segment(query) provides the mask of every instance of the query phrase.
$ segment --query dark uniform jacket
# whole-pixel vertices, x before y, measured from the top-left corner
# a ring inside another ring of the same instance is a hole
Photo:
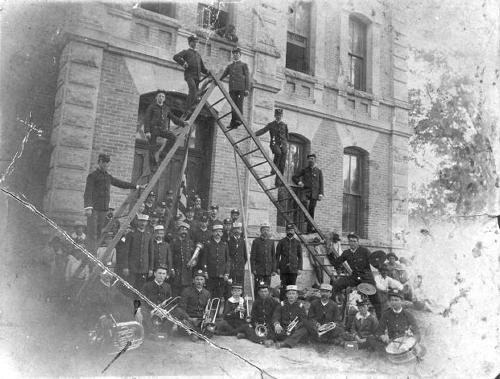
[[[249,81],[249,72],[247,64],[242,62],[240,61],[234,61],[226,67],[220,79],[222,81],[229,74],[229,91],[248,91],[250,86]]]
[[[247,260],[246,246],[245,241],[241,236],[238,238],[231,236],[228,242],[229,256],[231,264],[231,272],[238,271],[243,271]],[[233,276],[231,273],[231,278]]]
[[[157,305],[161,303],[172,296],[171,288],[168,283],[164,282],[159,286],[156,281],[152,280],[145,283],[142,288],[141,292],[150,300]],[[152,308],[146,304],[147,309]]]
[[[273,320],[273,324],[280,323],[282,327],[286,329],[289,324],[297,317],[300,322],[295,329],[296,330],[300,323],[304,324],[304,323],[307,318],[304,306],[297,301],[291,305],[287,300],[280,302],[274,311],[272,319]]]
[[[239,305],[239,301],[235,301],[234,297],[230,297],[224,304],[224,320],[228,321],[232,327],[246,323],[245,322],[246,316],[246,311],[242,312],[235,310]],[[243,306],[246,310],[246,305],[244,300],[242,297],[243,301]]]
[[[375,286],[375,282],[371,270],[369,260],[370,251],[366,247],[359,246],[354,254],[350,249],[344,250],[340,257],[334,259],[333,263],[335,267],[339,267],[345,260],[349,265],[353,272],[353,276],[367,282],[371,283]]]
[[[251,248],[251,265],[252,271],[256,272],[257,275],[269,275],[273,272],[276,272],[276,259],[274,243],[272,240],[260,237],[253,240]]]
[[[203,247],[202,250],[203,259],[202,264],[207,267],[208,278],[216,278],[224,276],[225,274],[229,275],[230,271],[230,265],[228,249],[227,243],[221,240],[218,244],[212,237]]]
[[[185,311],[190,317],[197,318],[202,318],[207,304],[210,298],[210,292],[204,288],[200,292],[193,286],[186,288],[182,291],[181,298],[179,303],[179,307]]]
[[[194,78],[198,80],[200,79],[201,73],[208,74],[208,71],[204,65],[200,54],[195,50],[190,48],[182,51],[174,55],[173,59],[182,66],[186,62],[188,65],[184,72],[184,78]]]
[[[309,310],[308,317],[309,320],[313,320],[318,323],[322,325],[326,323],[333,322],[338,322],[340,314],[339,308],[337,304],[333,300],[329,299],[326,305],[322,305],[321,299],[314,299],[311,303]]]
[[[259,323],[260,324],[266,324],[269,328],[272,324],[272,318],[275,310],[279,303],[275,298],[270,296],[264,299],[259,297],[255,300],[252,307],[251,316],[251,321],[254,325]]]
[[[274,144],[280,145],[284,141],[286,144],[289,138],[289,134],[287,124],[281,121],[279,123],[275,120],[266,125],[265,127],[261,129],[256,132],[256,136],[259,136],[269,131],[270,135],[270,144],[271,148]]]
[[[104,171],[98,168],[87,176],[86,185],[84,195],[84,208],[92,207],[94,210],[101,211],[109,211],[110,193],[110,185],[125,189],[134,189],[137,187],[131,183],[119,180],[115,178],[107,172]]]
[[[420,333],[415,319],[413,315],[407,310],[403,309],[398,313],[394,312],[392,308],[389,308],[384,311],[380,320],[376,334],[380,335],[384,334],[387,329],[388,335],[391,340],[405,335],[406,332],[409,328],[418,342],[420,339]]]
[[[171,243],[170,248],[171,246],[172,255],[173,267],[175,271],[174,283],[177,285],[181,285],[183,286],[192,284],[192,271],[187,267],[187,263],[188,263],[195,249],[195,245],[193,241],[188,237],[182,240],[178,237],[175,237]]]
[[[212,233],[208,228],[204,231],[199,227],[195,227],[192,232],[192,238],[195,243],[200,243],[204,244],[208,242],[211,238],[212,237]]]
[[[153,270],[154,261],[153,250],[153,235],[146,231],[142,232],[136,229],[127,235],[125,242],[126,261],[124,267],[125,268],[129,268],[130,272],[135,273],[148,273],[148,271]]]
[[[169,269],[173,268],[173,261],[172,252],[168,243],[163,241],[159,242],[155,239],[153,243],[154,269],[161,265],[165,266]]]
[[[304,184],[303,189],[309,191],[312,199],[318,199],[319,195],[324,195],[323,181],[323,177],[322,172],[318,167],[312,167],[307,166],[291,178],[296,184],[301,180]]]
[[[176,124],[180,125],[181,121],[176,115],[172,113],[165,103],[161,106],[155,101],[151,104],[150,104],[146,110],[144,118],[144,133],[152,132],[155,130],[170,130],[170,120],[173,120]]]
[[[352,332],[356,334],[361,338],[365,338],[369,336],[374,336],[378,328],[378,321],[374,315],[370,313],[365,317],[362,317],[358,312],[355,317],[354,321],[352,325]]]
[[[286,237],[278,242],[276,249],[276,255],[277,267],[280,271],[280,273],[296,273],[300,270],[302,270],[302,249],[300,241],[294,238],[291,239]]]

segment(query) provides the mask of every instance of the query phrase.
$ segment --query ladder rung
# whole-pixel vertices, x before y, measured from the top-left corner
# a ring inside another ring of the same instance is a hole
[[[272,176],[275,176],[275,174],[269,174],[267,175],[262,177],[258,177],[257,180],[262,180]]]
[[[235,142],[234,141],[234,145],[241,143],[239,142],[243,142],[243,141],[248,139],[252,137],[253,136],[249,135],[248,136],[241,139]]]
[[[218,100],[214,103],[209,106],[213,108],[215,105],[216,105],[225,100],[225,97],[222,97],[222,98]]]
[[[286,213],[297,212],[295,211],[300,210],[300,208],[297,208],[293,209],[280,212],[282,213]]]
[[[268,192],[281,188],[282,187],[271,187],[273,188],[268,188],[263,191]],[[279,198],[278,201],[280,201]]]
[[[231,114],[233,112],[231,111],[227,113],[217,119],[219,121],[224,118]]]
[[[268,163],[268,161],[266,160],[261,162],[260,162],[257,164],[256,164],[249,167],[252,168],[262,165],[266,163]]]
[[[257,151],[260,151],[260,148],[259,148],[252,150],[241,155],[243,157],[251,154]]]

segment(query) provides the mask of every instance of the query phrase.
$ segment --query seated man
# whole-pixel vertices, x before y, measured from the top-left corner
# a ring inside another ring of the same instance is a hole
[[[298,289],[296,285],[289,285],[286,287],[286,291],[287,300],[281,302],[275,309],[272,319],[275,333],[276,347],[279,348],[284,347],[293,348],[302,340],[306,338],[308,333],[306,328],[307,318],[305,310],[302,304],[297,302],[298,296]]]
[[[332,286],[328,284],[320,284],[320,298],[312,301],[309,310],[308,319],[311,321],[306,325],[308,328],[309,334],[313,341],[318,342],[340,344],[344,330],[338,321],[340,320],[340,311],[338,305],[331,299],[332,293]],[[320,335],[321,327],[330,323],[332,329],[329,331]]]
[[[237,335],[237,330],[246,323],[246,308],[245,299],[241,296],[243,289],[242,284],[236,283],[232,285],[231,292],[232,296],[228,298],[224,306],[223,319],[216,323],[216,334],[233,336]]]
[[[404,286],[396,280],[388,276],[389,271],[386,265],[382,265],[379,269],[379,274],[374,275],[375,283],[376,283],[377,293],[379,297],[379,301],[382,309],[387,308],[387,294],[390,289],[396,289],[402,291]]]
[[[368,304],[367,300],[357,301],[357,306],[359,310],[356,314],[353,322],[349,332],[344,335],[344,339],[348,341],[356,341],[359,348],[367,348],[371,349],[371,346],[367,343],[368,338],[372,338],[374,337],[378,327],[378,322],[375,316],[368,311]]]
[[[383,351],[385,347],[390,341],[400,337],[411,335],[419,342],[421,337],[420,332],[414,317],[409,311],[402,308],[403,293],[398,290],[391,290],[389,293],[389,300],[390,308],[384,311],[380,320],[378,328],[375,337],[368,337],[367,340],[371,347],[379,351]]]
[[[398,262],[399,258],[395,254],[391,252],[391,253],[387,254],[388,263],[386,265],[388,269],[388,276],[400,282],[403,286],[404,299],[408,300],[412,300],[412,291],[411,284],[409,280],[409,273],[403,265]]]
[[[253,303],[251,313],[251,323],[244,325],[238,329],[237,338],[246,338],[256,343],[263,344],[267,347],[271,346],[274,338],[274,331],[272,327],[272,318],[274,311],[278,304],[275,298],[271,297],[268,284],[262,281],[257,286],[258,296]]]
[[[201,333],[201,325],[205,312],[206,306],[210,299],[210,292],[204,288],[205,280],[205,274],[202,270],[198,270],[194,275],[194,282],[193,286],[184,289],[182,292],[177,314],[183,323]],[[195,341],[198,339],[196,335],[191,335],[192,340]]]
[[[171,297],[172,293],[170,285],[165,280],[167,276],[167,266],[157,266],[154,272],[154,280],[146,282],[143,286],[141,292],[150,300],[157,305],[161,304]],[[143,323],[146,332],[154,339],[158,338],[161,339],[165,337],[161,333],[171,329],[171,325],[166,324],[167,319],[163,317],[152,309],[150,305],[144,304]]]

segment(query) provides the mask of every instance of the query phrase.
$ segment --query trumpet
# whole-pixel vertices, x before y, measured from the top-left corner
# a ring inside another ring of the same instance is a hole
[[[293,319],[292,323],[291,321],[287,327],[286,332],[287,337],[288,335],[289,337],[297,326],[299,322],[298,316],[297,316]]]
[[[250,297],[248,296],[245,297],[246,305],[246,322],[249,323],[250,323],[251,319],[250,308],[249,301]]]
[[[266,324],[264,323],[257,323],[255,327],[255,334],[260,338],[266,338],[268,335],[268,328]]]
[[[215,321],[219,310],[220,302],[220,298],[213,298],[208,301],[205,309],[202,321],[200,326],[201,332],[207,335],[213,335],[215,331]]]
[[[203,246],[203,244],[199,243],[198,242],[192,256],[188,262],[187,265],[188,268],[192,268],[193,267],[197,264],[197,260],[200,253],[200,251]]]
[[[317,331],[319,337],[329,332],[335,328],[336,327],[336,323],[334,322],[329,322],[325,324],[323,324],[318,326]]]

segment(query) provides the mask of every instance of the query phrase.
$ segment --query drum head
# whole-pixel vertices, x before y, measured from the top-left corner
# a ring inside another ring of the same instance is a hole
[[[386,352],[391,355],[396,355],[403,354],[407,352],[413,348],[417,342],[415,338],[411,336],[407,336],[409,337],[400,337],[395,339],[389,343],[386,347]]]
[[[383,265],[386,259],[386,254],[385,252],[381,250],[377,250],[377,251],[372,252],[369,257],[369,263],[374,267],[378,269]]]
[[[369,283],[361,283],[357,286],[357,290],[363,294],[368,295],[366,296],[374,295],[376,292],[376,287],[373,285]]]

